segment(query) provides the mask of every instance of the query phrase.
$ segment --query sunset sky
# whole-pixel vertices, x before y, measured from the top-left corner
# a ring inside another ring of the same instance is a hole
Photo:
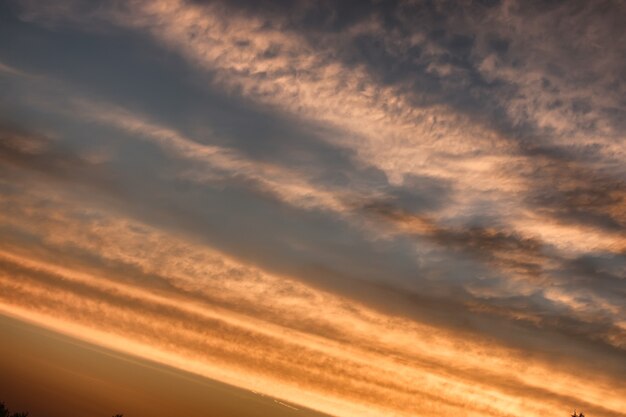
[[[105,416],[124,411],[126,417],[196,416],[233,417],[409,417],[567,417],[576,409],[591,417],[626,417],[626,1],[519,1],[145,0],[0,0],[0,401],[31,411],[32,417]]]

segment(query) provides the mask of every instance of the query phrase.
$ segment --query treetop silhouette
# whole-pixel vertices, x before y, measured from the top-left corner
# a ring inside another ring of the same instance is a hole
[[[0,402],[0,417],[26,417],[28,416],[28,412],[15,412],[11,413],[11,412],[6,406],[4,402]],[[123,414],[116,414],[111,417],[123,417]]]
[[[26,417],[28,416],[28,412],[17,412],[11,413],[9,409],[6,406],[4,402],[0,402],[0,417]]]

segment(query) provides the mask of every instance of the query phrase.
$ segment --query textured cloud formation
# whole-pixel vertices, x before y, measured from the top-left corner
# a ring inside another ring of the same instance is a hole
[[[2,312],[110,347],[125,346],[126,351],[334,415],[541,415],[578,406],[594,415],[623,416],[626,334],[626,180],[624,143],[626,48],[625,7],[615,2],[325,2],[139,0],[97,3],[72,0],[49,3],[18,1],[2,6],[0,29],[0,136],[0,231],[0,304]]]
[[[472,414],[518,412],[520,398],[528,398],[537,413],[587,398],[581,405],[593,408],[594,397],[608,408],[598,410],[613,416],[623,405],[618,391],[612,402],[604,396],[603,386],[613,382],[594,377],[569,375],[569,363],[561,365],[524,357],[524,352],[498,347],[476,338],[398,318],[385,317],[363,306],[305,286],[293,280],[267,275],[253,267],[246,267],[202,246],[194,245],[128,220],[108,217],[83,206],[76,213],[75,204],[41,191],[22,197],[21,208],[46,203],[51,219],[38,219],[35,213],[14,217],[10,225],[41,237],[39,246],[18,237],[5,243],[2,252],[3,310],[27,319],[41,320],[61,331],[76,335],[88,326],[98,331],[86,335],[97,342],[115,346],[128,346],[129,351],[272,395],[286,396],[293,401],[312,402],[323,411],[350,415],[354,413],[394,413],[395,406],[407,413],[423,410],[448,415],[463,408]],[[100,260],[95,268],[93,259],[81,259],[80,254],[98,254]],[[551,387],[541,387],[545,373],[551,374]],[[438,398],[433,392],[447,391],[447,398]],[[33,253],[42,260],[33,261]],[[313,311],[311,305],[322,306]]]

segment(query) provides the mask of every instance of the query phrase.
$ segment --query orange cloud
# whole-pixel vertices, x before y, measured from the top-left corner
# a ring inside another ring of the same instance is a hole
[[[420,412],[444,416],[458,414],[503,416],[520,414],[541,415],[575,402],[609,416],[621,416],[624,394],[608,376],[573,373],[568,365],[530,358],[523,352],[455,331],[377,312],[357,302],[313,288],[289,278],[271,275],[186,239],[127,219],[111,216],[91,207],[93,221],[80,221],[71,213],[78,208],[69,200],[57,200],[43,218],[3,219],[3,224],[39,235],[44,240],[38,253],[8,241],[2,245],[0,256],[0,309],[5,313],[100,345],[116,349],[339,416],[374,415],[407,416]],[[110,270],[71,258],[60,260],[48,255],[56,248],[65,253],[89,253],[103,260],[103,265],[121,265]],[[157,278],[170,285],[158,285]]]

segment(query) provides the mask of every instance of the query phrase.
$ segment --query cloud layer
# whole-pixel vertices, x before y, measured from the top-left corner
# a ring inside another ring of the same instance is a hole
[[[130,352],[337,416],[423,415],[539,415],[575,407],[606,416],[623,416],[626,337],[626,189],[624,122],[625,31],[620,27],[626,12],[620,3],[552,2],[299,2],[137,1],[101,3],[62,1],[51,4],[23,1],[3,5],[0,40],[0,83],[7,93],[0,100],[1,309],[5,313],[79,337],[110,346],[113,340]]]

